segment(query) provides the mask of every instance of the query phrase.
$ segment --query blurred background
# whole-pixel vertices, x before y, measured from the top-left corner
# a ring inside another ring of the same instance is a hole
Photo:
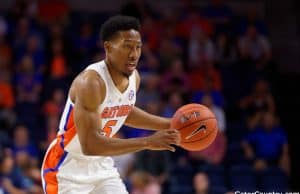
[[[219,133],[214,143],[205,150],[198,152],[189,152],[178,148],[175,153],[146,151],[115,157],[117,167],[131,194],[223,194],[238,190],[243,191],[299,191],[299,142],[297,134],[299,119],[299,90],[300,16],[299,12],[300,4],[297,0],[274,1],[270,0],[164,0],[156,1],[130,0],[90,1],[78,0],[0,0],[0,193],[42,193],[40,174],[40,168],[43,156],[50,142],[55,138],[61,113],[63,109],[69,86],[74,77],[89,64],[103,59],[104,53],[99,37],[100,26],[109,17],[116,14],[130,15],[139,18],[142,24],[143,52],[138,68],[142,78],[141,88],[138,94],[137,105],[151,113],[169,117],[183,104],[195,102],[204,104],[212,109],[219,121]],[[123,127],[117,136],[125,138],[149,135],[151,132]]]

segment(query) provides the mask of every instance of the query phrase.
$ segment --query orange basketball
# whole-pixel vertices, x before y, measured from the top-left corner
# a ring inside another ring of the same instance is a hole
[[[210,145],[214,140],[217,134],[218,129],[217,125],[217,121],[214,114],[210,110],[210,109],[203,105],[197,104],[188,104],[181,107],[176,111],[171,120],[171,128],[179,130],[181,134],[181,142],[180,146],[186,150],[195,151],[199,151],[204,149]]]

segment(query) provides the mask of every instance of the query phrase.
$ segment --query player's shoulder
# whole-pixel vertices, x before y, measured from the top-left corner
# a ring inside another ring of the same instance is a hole
[[[96,71],[92,69],[87,69],[78,75],[77,81],[78,85],[89,88],[102,87],[104,85],[104,81],[102,77]]]
[[[79,74],[75,80],[75,84],[76,96],[77,100],[79,100],[83,103],[90,108],[95,107],[102,103],[103,100],[106,94],[106,90],[104,81],[103,80],[99,74],[94,70],[86,70]]]

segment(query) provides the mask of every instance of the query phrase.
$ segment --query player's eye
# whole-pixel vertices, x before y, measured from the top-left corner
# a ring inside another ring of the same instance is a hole
[[[124,47],[130,49],[132,48],[132,46],[128,44],[125,44]]]

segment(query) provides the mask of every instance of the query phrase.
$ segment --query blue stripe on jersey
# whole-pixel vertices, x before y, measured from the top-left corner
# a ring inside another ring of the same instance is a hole
[[[62,164],[66,157],[68,153],[65,151],[64,152],[57,165],[58,166],[56,166],[53,168],[48,168],[44,170],[43,171],[43,179],[45,180],[45,175],[49,172],[53,172],[58,171],[59,168]],[[46,190],[47,186],[47,182],[45,181],[44,181],[45,183],[44,188],[43,188],[45,193],[47,194],[47,188]]]
[[[69,108],[65,121],[64,128],[65,132],[67,129],[67,125],[70,115],[71,112],[73,108],[73,107],[70,103]]]
[[[61,148],[64,149],[64,134],[62,134],[62,136],[60,144]]]
[[[65,159],[68,153],[69,152],[64,151],[64,152],[59,161],[57,165],[53,168],[48,168],[43,170],[43,173],[44,177],[46,173],[47,174],[49,172],[53,172],[58,171],[59,168]]]
[[[47,183],[48,182],[44,181],[45,184],[43,189],[46,194],[48,194],[46,189],[47,187]],[[44,174],[43,172],[43,176],[44,178]]]

